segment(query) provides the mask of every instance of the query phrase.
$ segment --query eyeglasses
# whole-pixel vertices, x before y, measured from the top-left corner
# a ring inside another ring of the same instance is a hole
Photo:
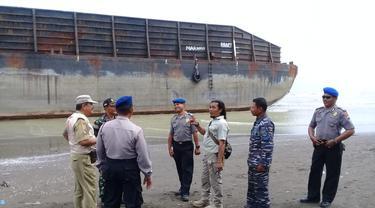
[[[327,96],[323,95],[322,98],[325,99],[331,99],[333,97],[331,96]]]

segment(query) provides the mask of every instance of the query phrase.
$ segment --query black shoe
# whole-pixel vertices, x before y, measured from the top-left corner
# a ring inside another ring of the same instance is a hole
[[[305,199],[300,199],[300,203],[319,203],[320,200],[316,200],[308,198],[303,198]]]
[[[183,202],[188,202],[189,200],[189,195],[183,195],[182,194],[181,199]]]
[[[173,193],[175,194],[173,195],[177,196],[181,196],[181,191],[179,190]]]
[[[332,205],[330,204],[332,203],[324,201],[320,203],[320,207],[323,208],[328,208]]]

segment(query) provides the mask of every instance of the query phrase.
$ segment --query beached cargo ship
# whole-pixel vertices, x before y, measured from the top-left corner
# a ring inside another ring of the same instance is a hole
[[[230,26],[159,20],[59,11],[0,6],[0,115],[17,113],[24,114],[35,112],[45,114],[51,114],[73,110],[75,97],[80,94],[88,94],[100,101],[108,97],[117,97],[123,95],[133,95],[137,111],[150,112],[171,110],[171,100],[176,97],[187,97],[189,109],[207,109],[207,103],[214,98],[223,100],[229,108],[238,109],[248,107],[251,99],[258,96],[264,96],[272,103],[278,100],[288,93],[297,74],[297,67],[292,64],[280,63],[280,47],[236,27]]]

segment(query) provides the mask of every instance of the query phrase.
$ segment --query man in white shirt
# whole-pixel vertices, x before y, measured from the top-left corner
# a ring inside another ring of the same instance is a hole
[[[206,129],[200,126],[193,116],[191,121],[197,128],[198,132],[204,135],[203,144],[202,144],[204,155],[203,159],[202,182],[202,188],[201,199],[193,202],[193,207],[218,208],[223,208],[222,178],[221,172],[224,166],[224,156],[225,144],[229,130],[229,127],[226,121],[226,114],[225,105],[222,101],[218,100],[214,100],[210,102],[209,109],[210,116],[212,119],[208,125]],[[209,195],[210,197],[211,187],[213,191],[213,203],[215,204],[210,205],[209,200],[210,202]]]

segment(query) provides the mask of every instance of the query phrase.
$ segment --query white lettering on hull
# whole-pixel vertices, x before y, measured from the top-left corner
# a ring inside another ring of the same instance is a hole
[[[185,49],[187,51],[204,51],[207,49],[203,46],[186,46]]]
[[[222,48],[232,48],[232,43],[228,42],[221,42],[220,45]]]

